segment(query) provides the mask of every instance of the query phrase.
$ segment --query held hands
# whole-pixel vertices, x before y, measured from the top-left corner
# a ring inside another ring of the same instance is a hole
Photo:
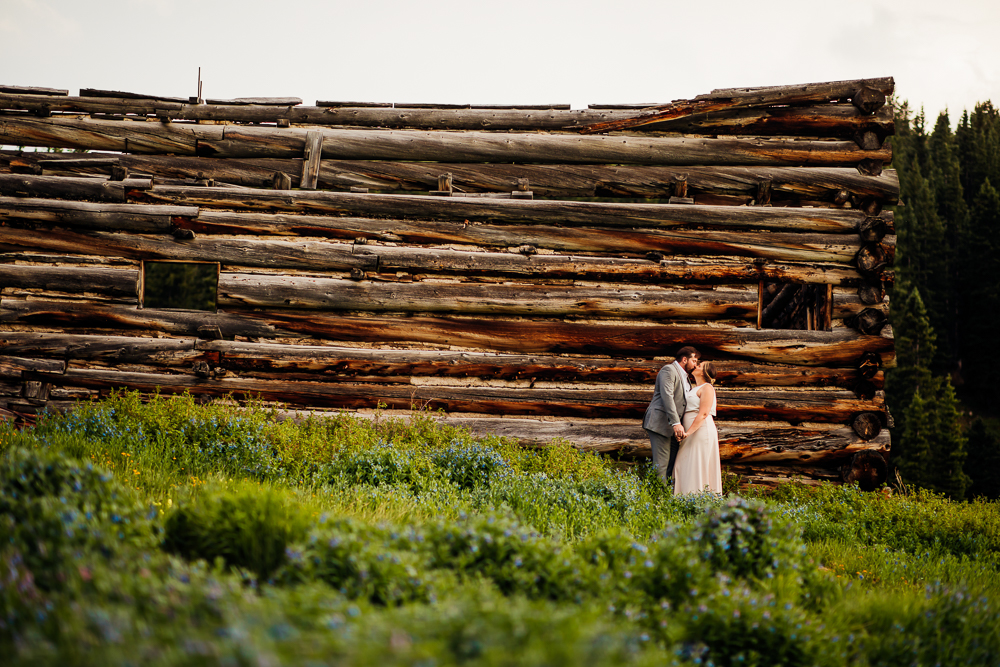
[[[673,426],[673,431],[674,435],[678,440],[682,440],[686,435],[683,427],[679,424]]]

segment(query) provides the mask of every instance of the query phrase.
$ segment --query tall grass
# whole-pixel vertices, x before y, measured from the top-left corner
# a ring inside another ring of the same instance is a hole
[[[1000,555],[1000,504],[987,502],[955,503],[925,491],[891,497],[833,486],[754,497],[672,496],[648,465],[626,470],[562,443],[537,451],[437,424],[432,415],[363,419],[345,413],[293,423],[258,405],[198,404],[189,396],[149,398],[124,392],[64,415],[49,415],[25,432],[0,424],[0,652],[14,664],[220,664],[418,664],[1000,664]]]

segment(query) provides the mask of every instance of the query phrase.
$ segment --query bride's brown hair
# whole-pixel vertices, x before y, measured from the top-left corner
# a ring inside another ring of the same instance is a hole
[[[708,361],[701,363],[700,367],[706,379],[710,384],[714,385],[716,378],[716,371],[713,364]]]

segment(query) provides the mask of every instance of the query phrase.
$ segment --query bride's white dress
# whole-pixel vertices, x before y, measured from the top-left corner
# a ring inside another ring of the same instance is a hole
[[[716,413],[716,405],[713,404],[705,421],[692,435],[681,442],[674,469],[674,495],[704,492],[707,489],[718,494],[722,494],[721,467],[719,449],[718,432],[713,418]],[[697,388],[692,388],[686,395],[686,410],[682,418],[683,425],[686,431],[696,418],[700,407],[700,398],[697,394]]]

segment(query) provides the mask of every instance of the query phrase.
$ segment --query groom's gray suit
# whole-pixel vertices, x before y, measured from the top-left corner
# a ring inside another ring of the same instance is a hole
[[[676,361],[662,367],[656,377],[653,396],[644,416],[643,427],[647,432],[650,439],[654,464],[662,480],[666,483],[668,478],[672,475],[675,461],[680,444],[673,434],[673,425],[681,423],[681,418],[686,408],[686,388],[685,373]]]

